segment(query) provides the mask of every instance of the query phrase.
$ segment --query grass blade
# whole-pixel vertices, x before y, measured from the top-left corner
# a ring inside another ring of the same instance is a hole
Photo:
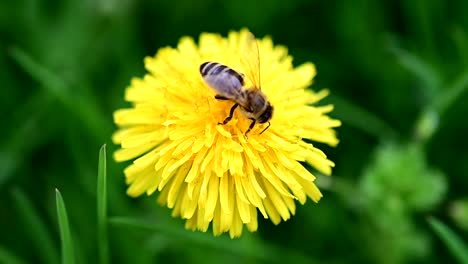
[[[462,94],[468,90],[468,70],[464,72],[457,78],[453,84],[448,87],[443,91],[441,93],[436,102],[436,106],[441,116]]]
[[[62,250],[62,264],[74,264],[75,262],[73,248],[71,235],[65,204],[61,195],[58,189],[56,189],[56,204],[60,231]]]
[[[13,199],[15,200],[15,204],[21,220],[22,220],[22,225],[26,230],[26,232],[34,245],[33,251],[35,249],[36,256],[40,259],[42,263],[59,263],[59,257],[51,236],[48,232],[48,229],[40,217],[38,212],[34,207],[30,199],[20,189],[16,188],[12,192]]]
[[[396,57],[400,65],[409,72],[418,78],[423,82],[424,92],[428,94],[427,99],[432,100],[437,94],[441,88],[441,75],[431,64],[421,57],[406,50],[400,48],[394,39],[389,39],[388,47],[390,52],[392,52]]]
[[[97,191],[97,229],[98,227],[97,236],[99,256],[99,263],[103,264],[107,264],[109,261],[109,250],[107,232],[107,174],[106,151],[106,145],[104,144],[101,148],[99,154],[98,174]]]
[[[34,150],[49,138],[53,136],[51,132],[51,127],[48,122],[44,120],[47,112],[50,111],[51,103],[50,97],[44,91],[41,91],[30,94],[22,103],[18,103],[17,108],[10,113],[10,121],[8,126],[2,130],[7,133],[2,137],[4,140],[0,148],[0,189],[10,178],[14,177],[16,172],[29,157],[30,153]],[[46,120],[50,120],[48,117]],[[28,140],[23,139],[28,138]]]
[[[63,78],[51,71],[46,67],[33,59],[29,54],[18,48],[12,48],[9,53],[15,61],[34,79],[50,94],[54,96],[66,109],[75,115],[85,126],[89,128],[90,134],[99,140],[107,137],[108,133],[112,129],[95,102],[88,97],[85,97],[81,94],[75,94],[70,91],[72,90]],[[76,107],[78,105],[81,107]]]
[[[169,237],[187,241],[191,244],[201,245],[206,247],[224,252],[228,252],[239,256],[252,258],[264,261],[268,263],[283,263],[287,262],[296,263],[327,263],[322,260],[318,260],[312,259],[304,253],[270,244],[257,240],[251,239],[254,237],[243,236],[242,238],[232,240],[226,236],[214,237],[210,234],[198,232],[193,232],[178,228],[175,228],[157,223],[149,223],[139,220],[123,217],[113,217],[108,220],[112,225],[138,228],[167,235]]]
[[[6,249],[1,246],[0,247],[0,263],[17,264],[24,264],[28,263],[26,262],[14,254],[10,252]]]
[[[352,103],[345,99],[335,95],[329,95],[323,102],[332,102],[335,106],[333,113],[338,119],[342,120],[343,124],[348,125],[367,133],[379,139],[386,138],[384,139],[395,138],[398,136],[398,132],[388,124],[381,119],[376,115]]]
[[[463,242],[455,233],[439,220],[433,217],[429,217],[428,221],[430,225],[436,234],[440,237],[456,259],[457,259],[459,263],[468,264],[468,248]]]
[[[452,39],[456,47],[457,52],[458,56],[462,62],[462,63],[465,67],[468,66],[468,49],[465,48],[468,47],[468,36],[465,31],[462,25],[454,25],[453,31],[451,33]]]

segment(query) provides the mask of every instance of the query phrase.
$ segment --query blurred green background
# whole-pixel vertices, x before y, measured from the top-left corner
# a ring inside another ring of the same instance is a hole
[[[107,143],[109,263],[153,263],[164,262],[187,263],[285,263],[455,263],[464,261],[437,232],[427,217],[434,216],[465,242],[468,229],[468,153],[466,145],[468,106],[468,1],[405,0],[308,1],[248,0],[226,1],[204,0],[159,1],[101,0],[92,1],[6,0],[0,3],[0,111],[3,122],[0,131],[0,263],[60,263],[62,253],[55,201],[55,187],[60,190],[67,208],[76,263],[98,263],[103,241],[97,239],[97,189],[98,153],[102,144]],[[244,230],[243,238],[231,241],[227,236],[214,238],[211,233],[185,232],[183,220],[170,218],[170,210],[156,205],[156,197],[129,198],[125,195],[124,164],[116,164],[111,157],[115,148],[109,139],[113,131],[112,111],[129,105],[123,101],[124,90],[131,78],[144,76],[143,57],[155,54],[160,47],[176,44],[182,35],[197,37],[202,31],[217,32],[223,35],[246,26],[259,37],[271,35],[275,43],[287,45],[296,65],[309,60],[316,64],[318,72],[313,89],[330,88],[332,94],[322,104],[333,103],[336,109],[331,115],[344,123],[337,131],[341,141],[337,148],[319,145],[337,165],[331,178],[319,175],[318,183],[325,195],[318,205],[308,200],[305,206],[299,206],[295,217],[277,227],[267,220],[259,219],[259,232],[251,234]]]

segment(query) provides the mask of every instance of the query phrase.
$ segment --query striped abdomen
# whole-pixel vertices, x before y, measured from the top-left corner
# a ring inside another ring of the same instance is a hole
[[[200,65],[200,72],[201,74],[204,78],[209,75],[221,75],[225,73],[226,74],[234,77],[239,81],[241,85],[244,85],[244,79],[242,75],[236,71],[227,66],[214,62],[206,62]]]
[[[223,98],[232,100],[238,103],[242,106],[246,104],[246,93],[243,86],[244,84],[244,79],[243,75],[234,70],[227,66],[214,62],[206,62],[200,65],[200,72],[203,78],[208,85],[214,90],[218,93],[218,98]]]

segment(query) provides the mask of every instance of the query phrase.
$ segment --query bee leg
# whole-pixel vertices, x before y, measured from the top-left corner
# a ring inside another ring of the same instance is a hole
[[[229,99],[221,95],[215,95],[215,99],[222,100],[229,100]]]
[[[219,124],[223,124],[224,125],[229,122],[232,118],[235,110],[238,106],[237,102],[236,104],[235,104],[231,107],[229,116],[221,123],[217,123]]]
[[[268,121],[268,126],[264,129],[262,131],[260,134],[260,135],[264,132],[270,127],[271,123],[269,122]]]
[[[247,135],[255,125],[256,124],[256,120],[252,118],[250,118],[252,121],[252,123],[250,124],[248,129],[245,133],[246,137]]]

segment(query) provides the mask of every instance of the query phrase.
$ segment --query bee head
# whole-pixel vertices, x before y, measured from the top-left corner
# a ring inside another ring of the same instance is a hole
[[[257,121],[260,123],[265,123],[269,121],[272,118],[274,110],[273,106],[268,102],[267,107],[266,107],[264,112],[259,116]]]

